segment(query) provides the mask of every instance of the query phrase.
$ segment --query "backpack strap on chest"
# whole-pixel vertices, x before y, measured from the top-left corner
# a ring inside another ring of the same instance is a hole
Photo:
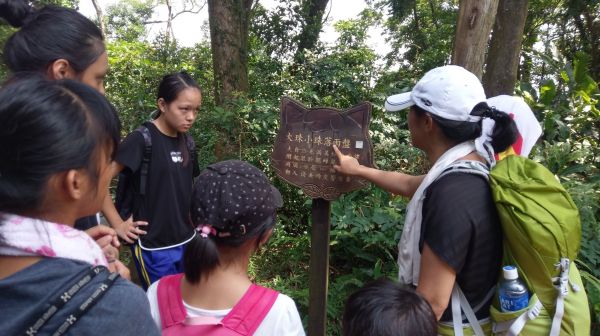
[[[164,277],[159,281],[157,288],[157,296],[162,328],[164,330],[176,324],[182,323],[185,320],[187,313],[183,304],[180,287],[181,287],[181,280],[184,274],[177,274]]]
[[[224,318],[220,322],[216,322],[209,319],[202,319],[196,318],[190,319],[191,324],[210,324],[214,325],[219,324],[224,328],[231,330],[240,335],[253,335],[268,313],[275,302],[279,294],[277,291],[252,284],[242,298]],[[183,304],[180,287],[183,274],[177,274],[162,278],[158,284],[157,295],[162,328],[164,330],[177,324],[181,324],[187,321],[187,312]]]
[[[242,335],[253,335],[256,330],[260,325],[268,313],[275,302],[279,294],[277,291],[253,284],[252,284],[241,300],[237,303],[229,314],[221,321],[223,326],[236,332]]]

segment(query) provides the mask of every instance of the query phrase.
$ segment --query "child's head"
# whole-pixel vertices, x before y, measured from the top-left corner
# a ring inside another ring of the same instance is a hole
[[[177,72],[179,73],[169,74],[164,76],[159,84],[157,96],[158,114],[157,118],[164,118],[169,127],[178,132],[182,133],[187,131],[192,125],[197,115],[201,102],[201,92],[199,86],[191,76],[185,72]]]
[[[192,283],[198,283],[202,277],[206,276],[220,264],[227,263],[240,256],[246,256],[248,251],[255,249],[267,240],[270,235],[275,224],[276,216],[276,209],[282,206],[282,198],[278,190],[270,184],[266,175],[257,168],[247,162],[236,160],[229,160],[210,165],[203,171],[197,179],[193,189],[191,212],[191,219],[199,233],[186,248],[184,256],[184,266],[186,279]]]
[[[75,81],[50,81],[39,78],[22,79],[0,90],[0,172],[0,212],[25,213],[39,211],[48,199],[51,184],[60,182],[63,189],[73,193],[79,193],[75,197],[81,200],[81,208],[76,210],[82,216],[97,212],[106,193],[110,179],[108,167],[119,140],[120,126],[116,111],[104,97],[94,89]]]
[[[13,73],[22,72],[31,72],[44,74],[51,79],[60,79],[67,78],[81,81],[93,87],[100,92],[104,92],[104,80],[108,67],[106,52],[101,31],[94,23],[75,10],[62,7],[46,6],[37,11],[31,8],[27,1],[13,0],[0,0],[0,16],[14,26],[21,28],[6,41],[3,54],[8,67]]]
[[[343,336],[398,336],[403,335],[410,336],[414,335],[429,336],[437,336],[437,320],[430,306],[425,299],[413,290],[386,278],[381,278],[366,285],[351,295],[347,300],[343,317]]]

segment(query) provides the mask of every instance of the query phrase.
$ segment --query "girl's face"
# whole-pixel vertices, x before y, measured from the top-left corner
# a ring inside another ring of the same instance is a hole
[[[88,172],[89,191],[86,194],[87,199],[82,203],[90,207],[89,208],[85,207],[85,212],[82,216],[91,214],[100,211],[104,200],[108,193],[110,183],[112,179],[112,174],[111,167],[112,161],[110,152],[112,147],[105,145],[96,156],[99,161],[96,169],[98,169],[98,177],[96,181],[92,175],[94,172]]]
[[[179,92],[176,99],[169,103],[167,103],[162,97],[158,101],[158,105],[161,112],[160,117],[163,117],[166,125],[169,129],[169,133],[186,132],[191,128],[197,116],[198,110],[201,104],[201,94],[198,88],[189,87]]]
[[[104,82],[108,69],[108,60],[107,53],[105,52],[100,55],[96,61],[89,66],[82,72],[78,76],[78,80],[90,86],[98,91],[102,94],[105,94]]]

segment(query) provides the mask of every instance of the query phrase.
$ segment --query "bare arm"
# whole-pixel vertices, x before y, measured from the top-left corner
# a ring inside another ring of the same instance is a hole
[[[425,242],[422,253],[420,267],[419,283],[416,290],[429,302],[438,320],[439,320],[446,309],[448,305],[456,278],[456,274],[452,268],[435,254]]]
[[[146,231],[140,230],[139,225],[148,225],[148,223],[144,221],[133,221],[131,217],[126,220],[122,219],[115,206],[110,195],[108,193],[103,202],[102,211],[110,226],[114,228],[120,238],[121,238],[128,243],[133,243],[142,234],[146,234]],[[117,176],[124,166],[113,160],[111,167],[111,173],[113,178]]]
[[[347,175],[356,176],[366,179],[383,189],[391,193],[401,195],[405,197],[412,197],[416,190],[423,180],[426,175],[414,176],[398,172],[385,171],[360,165],[357,159],[351,156],[342,154],[334,144],[333,148],[338,158],[339,165],[333,165],[336,171]]]

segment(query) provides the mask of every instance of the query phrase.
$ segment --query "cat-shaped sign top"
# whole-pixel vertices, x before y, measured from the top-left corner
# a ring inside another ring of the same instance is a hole
[[[283,97],[281,101],[281,116],[280,128],[276,138],[271,160],[271,164],[279,177],[291,184],[303,189],[304,193],[313,198],[322,198],[328,200],[334,200],[342,194],[368,186],[368,182],[363,179],[348,176],[338,173],[333,169],[333,165],[337,163],[337,158],[332,146],[335,144],[343,154],[354,156],[362,165],[373,167],[372,146],[368,129],[371,116],[372,105],[368,101],[342,111],[337,109],[325,107],[307,108],[302,104],[288,97]]]

